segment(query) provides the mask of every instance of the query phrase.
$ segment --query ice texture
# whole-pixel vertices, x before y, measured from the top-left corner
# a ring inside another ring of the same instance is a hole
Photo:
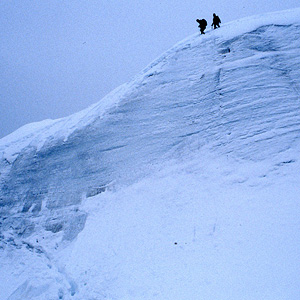
[[[229,276],[244,276],[250,261],[243,264],[234,274],[226,273],[231,267],[223,263],[232,253],[229,242],[239,249],[239,242],[245,245],[244,251],[256,237],[251,235],[267,222],[274,222],[274,238],[295,233],[289,225],[283,230],[290,216],[295,228],[299,228],[296,200],[296,168],[299,164],[300,124],[300,9],[235,21],[203,36],[195,35],[176,45],[151,64],[131,82],[122,86],[88,109],[67,118],[26,125],[0,141],[0,246],[3,251],[3,268],[10,277],[19,279],[0,295],[4,299],[51,299],[56,297],[62,299],[199,299],[201,291],[206,299],[241,299],[242,290],[235,289],[234,297],[220,295],[220,289],[209,295],[209,285],[215,287],[223,280],[241,283]],[[23,263],[27,271],[18,278],[18,269],[10,274],[4,253],[17,257],[16,263]],[[201,283],[197,282],[197,270],[192,267],[190,273],[185,266],[192,266],[201,248],[207,259],[198,261]],[[258,292],[251,294],[251,288],[243,299],[275,299],[258,287]],[[299,290],[292,282],[290,288],[291,297],[284,298],[283,289],[277,290],[280,299],[295,299]],[[295,244],[299,239],[299,233],[292,242],[288,237],[287,249],[293,250],[291,257],[296,260]],[[178,277],[170,275],[165,266],[156,264],[155,260],[170,267],[176,274],[175,262],[179,261]],[[268,208],[273,217],[279,218],[279,223],[265,215],[256,219],[257,213]],[[221,258],[217,269],[211,267],[219,245]],[[199,233],[205,246],[201,247],[183,235],[190,234],[196,241]],[[283,189],[288,189],[289,201],[281,207],[278,203],[285,200],[284,195],[278,196]],[[164,243],[179,247],[175,255]],[[247,219],[247,205],[256,225]],[[284,213],[281,221],[279,212],[286,207],[289,216]],[[256,260],[249,253],[245,252],[245,260]],[[273,278],[265,286],[281,283]],[[258,244],[262,246],[264,239],[258,235]],[[149,257],[139,257],[138,248],[144,256],[149,252]],[[272,231],[268,226],[263,233],[267,235]],[[37,261],[31,268],[26,261]],[[271,275],[263,268],[260,272],[267,276]],[[152,178],[153,174],[160,176],[162,181]],[[294,278],[300,278],[293,266]],[[252,268],[249,277],[257,275]],[[248,197],[252,192],[254,205]],[[224,231],[216,234],[222,224]],[[165,250],[165,260],[159,255]],[[243,261],[238,255],[237,265]],[[272,209],[272,196],[276,204]],[[246,232],[239,228],[245,224]],[[220,285],[227,292],[228,286]],[[272,239],[266,241],[274,246]],[[147,212],[152,218],[147,221]],[[17,253],[24,255],[22,260]],[[93,215],[89,222],[89,213]]]

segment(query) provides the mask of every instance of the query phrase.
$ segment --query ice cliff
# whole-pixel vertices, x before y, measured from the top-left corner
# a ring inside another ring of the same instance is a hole
[[[131,81],[117,89],[93,106],[70,117],[26,125],[0,141],[0,299],[174,299],[299,299],[299,249],[299,185],[300,115],[300,8],[231,22],[203,36],[196,34],[179,43],[151,64]],[[285,264],[282,277],[269,275],[281,271],[276,263]],[[286,245],[278,252],[280,241]]]

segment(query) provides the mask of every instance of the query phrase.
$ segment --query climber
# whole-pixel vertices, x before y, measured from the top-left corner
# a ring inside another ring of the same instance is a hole
[[[200,29],[201,34],[205,34],[204,31],[205,30],[207,25],[207,21],[204,19],[198,20],[200,19],[196,19],[196,20],[199,24],[199,26],[198,26]]]
[[[213,16],[213,21],[211,25],[212,27],[213,25],[215,30],[216,28],[221,26],[220,25],[221,21],[219,17],[214,13]]]

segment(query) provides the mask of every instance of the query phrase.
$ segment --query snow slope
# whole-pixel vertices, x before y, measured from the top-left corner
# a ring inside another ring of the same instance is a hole
[[[299,201],[300,87],[300,9],[249,18],[226,24],[216,31],[208,31],[205,36],[195,35],[179,43],[152,63],[131,82],[121,87],[90,108],[67,118],[26,125],[0,141],[0,208],[1,212],[0,259],[0,299],[179,299],[300,299],[300,205]]]

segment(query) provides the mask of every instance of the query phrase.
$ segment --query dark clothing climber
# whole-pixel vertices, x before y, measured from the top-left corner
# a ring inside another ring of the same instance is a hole
[[[205,30],[207,25],[207,21],[204,19],[198,20],[200,19],[196,19],[196,20],[199,24],[199,26],[198,26],[200,29],[201,34],[205,34],[204,31]]]
[[[218,28],[216,27],[220,27],[220,25],[221,21],[219,17],[214,13],[213,16],[213,21],[211,26],[214,26],[214,29]]]

